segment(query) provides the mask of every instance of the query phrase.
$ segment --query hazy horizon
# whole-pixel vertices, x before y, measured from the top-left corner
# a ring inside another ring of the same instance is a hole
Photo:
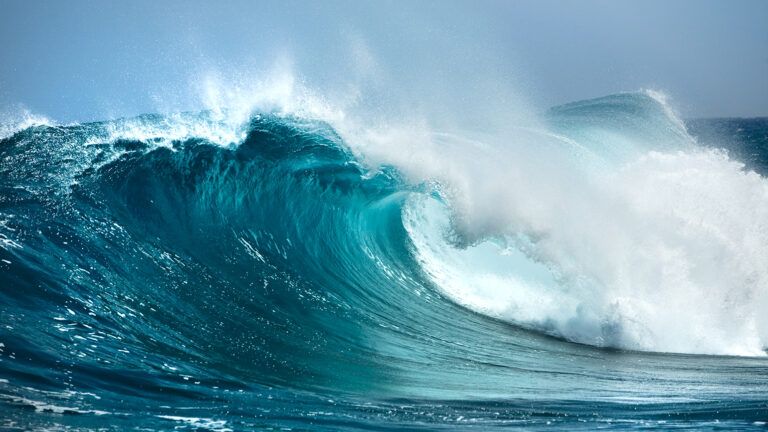
[[[0,113],[25,108],[60,121],[91,120],[156,112],[201,109],[199,83],[208,76],[236,76],[240,82],[259,78],[259,74],[287,58],[299,79],[314,88],[338,94],[351,74],[358,77],[357,86],[388,88],[377,95],[393,91],[428,98],[437,93],[465,101],[518,104],[520,99],[537,110],[573,101],[648,88],[665,92],[684,117],[768,117],[768,2],[755,1],[719,2],[712,1],[642,2],[485,2],[478,6],[464,2],[410,2],[384,1],[365,3],[339,1],[320,4],[296,1],[277,3],[228,2],[219,5],[202,2],[152,2],[108,3],[81,1],[67,3],[6,0],[0,24],[3,42],[0,52]]]

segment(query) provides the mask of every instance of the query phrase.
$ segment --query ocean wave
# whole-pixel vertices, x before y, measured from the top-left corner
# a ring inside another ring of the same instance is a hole
[[[3,320],[0,372],[14,379],[2,383],[3,400],[21,401],[38,409],[65,406],[29,390],[71,382],[79,390],[96,389],[105,400],[161,399],[169,393],[185,401],[238,397],[272,394],[273,389],[288,389],[303,398],[328,393],[342,399],[361,394],[395,398],[450,399],[531,396],[525,389],[537,389],[542,400],[556,400],[565,392],[576,398],[614,403],[598,396],[620,377],[628,382],[623,395],[653,404],[672,382],[683,382],[689,357],[644,354],[632,351],[763,356],[768,340],[768,323],[762,312],[768,304],[768,181],[722,151],[700,147],[657,93],[622,94],[553,108],[536,124],[483,133],[437,132],[424,129],[363,130],[342,116],[300,116],[282,110],[233,115],[221,110],[58,126],[39,124],[18,128],[0,141],[0,304]],[[231,427],[232,422],[169,409],[151,413],[156,418],[204,428]],[[750,390],[713,367],[696,387],[696,401],[717,400],[707,383],[714,381],[740,395]],[[604,360],[605,348],[625,349],[628,360],[656,365],[657,379]],[[73,400],[76,412],[105,413],[101,400]],[[760,359],[732,359],[736,364],[765,368]],[[707,357],[696,357],[696,368],[709,368]]]

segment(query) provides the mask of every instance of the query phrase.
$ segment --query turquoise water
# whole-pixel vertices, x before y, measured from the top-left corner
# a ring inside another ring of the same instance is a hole
[[[97,429],[192,430],[485,430],[497,428],[763,430],[768,419],[768,364],[764,352],[768,327],[761,313],[767,293],[763,210],[767,203],[768,121],[762,119],[678,121],[659,101],[644,94],[625,94],[553,108],[546,115],[547,130],[524,131],[529,152],[463,148],[460,160],[447,150],[432,165],[459,160],[458,167],[479,165],[460,186],[461,169],[432,173],[387,162],[374,165],[330,123],[275,113],[255,113],[231,135],[212,112],[160,115],[73,125],[33,125],[10,132],[0,143],[0,425],[7,430]],[[504,162],[504,172],[485,158]]]

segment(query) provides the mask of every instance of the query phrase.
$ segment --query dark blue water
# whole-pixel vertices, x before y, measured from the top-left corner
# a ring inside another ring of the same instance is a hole
[[[238,140],[222,144],[203,134],[171,135],[172,118],[160,116],[63,126],[31,126],[0,140],[0,427],[9,430],[455,430],[508,428],[581,430],[622,429],[763,430],[768,419],[768,361],[765,357],[642,352],[573,342],[548,326],[538,329],[472,310],[454,301],[425,270],[403,215],[416,195],[449,202],[431,185],[406,181],[396,167],[365,167],[329,124],[294,117],[254,114]],[[693,120],[686,126],[702,147],[728,148],[731,156],[763,176],[768,174],[768,119]],[[586,142],[599,106],[584,104],[556,108],[557,127]],[[639,99],[631,104],[629,125],[657,122]],[[213,125],[209,113],[176,116],[182,124]]]
[[[690,133],[697,138],[702,145],[718,148],[726,148],[739,160],[745,163],[747,167],[765,176],[768,172],[768,130],[768,118],[732,118],[700,119],[688,120],[687,126]]]

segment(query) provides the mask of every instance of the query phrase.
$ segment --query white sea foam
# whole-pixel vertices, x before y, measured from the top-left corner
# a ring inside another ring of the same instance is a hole
[[[195,138],[204,140],[224,146],[236,144],[245,139],[247,122],[231,121],[223,117],[214,117],[209,113],[177,113],[159,117],[140,117],[117,120],[105,124],[105,135],[94,135],[87,140],[85,145],[97,144],[105,142],[114,142],[119,140],[140,141],[160,146],[170,147],[174,141],[182,141]]]
[[[232,429],[226,426],[227,422],[224,420],[217,420],[205,418],[164,415],[159,415],[156,417],[181,423],[191,427],[208,430],[223,432],[233,431]]]
[[[8,138],[17,132],[35,126],[50,126],[54,125],[54,122],[46,117],[38,114],[35,114],[25,108],[19,108],[19,109],[0,114],[0,139]]]
[[[201,139],[224,146],[238,144],[246,138],[249,124],[254,115],[267,114],[279,116],[292,116],[325,121],[335,124],[342,124],[344,114],[342,110],[334,108],[302,84],[290,70],[290,61],[281,58],[271,69],[259,74],[260,78],[233,75],[225,76],[212,72],[202,77],[196,85],[201,105],[206,109],[202,112],[169,114],[161,116],[145,116],[116,120],[105,124],[106,136],[94,136],[85,144],[95,144],[120,140],[134,140],[169,147],[173,142],[191,139]]]
[[[451,211],[435,201],[414,200],[404,218],[426,272],[452,299],[474,310],[584,343],[652,351],[743,355],[763,355],[768,341],[768,322],[763,312],[768,304],[768,181],[720,151],[697,148],[668,152],[645,151],[619,164],[596,170],[576,159],[514,146],[481,151],[460,146],[443,146],[419,155],[417,164],[428,163],[429,168],[421,171],[407,160],[395,160],[413,177],[436,178],[448,187],[444,194],[452,207]],[[469,243],[469,247],[457,247],[455,239]]]

